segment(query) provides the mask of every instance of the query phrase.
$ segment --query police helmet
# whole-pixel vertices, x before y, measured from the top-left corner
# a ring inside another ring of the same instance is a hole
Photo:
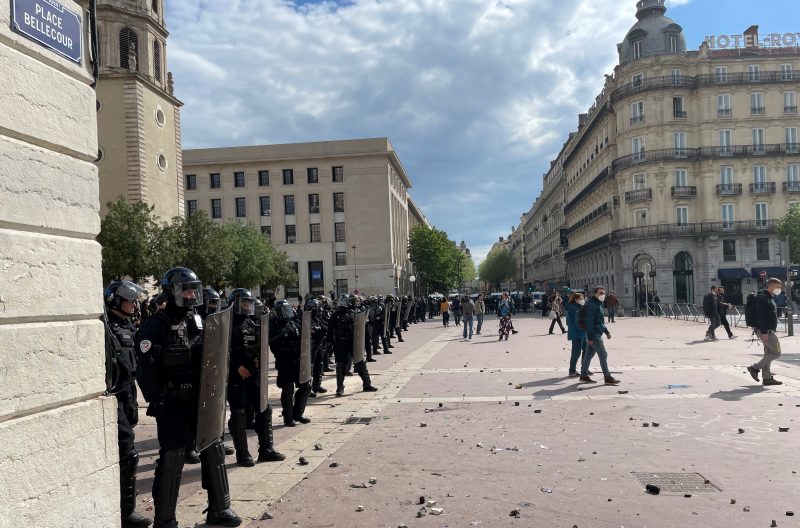
[[[222,301],[219,293],[212,288],[204,288],[202,292],[203,294],[203,310],[206,315],[215,313],[221,310]]]
[[[316,315],[319,311],[321,304],[316,298],[311,298],[306,302],[305,309],[307,311],[311,311],[313,315]]]
[[[104,291],[104,297],[106,305],[112,309],[118,310],[129,315],[133,315],[135,311],[135,304],[141,300],[141,296],[146,290],[130,281],[113,281]],[[130,311],[123,310],[121,305],[124,300],[133,303]]]
[[[279,320],[283,321],[291,319],[294,315],[294,311],[292,307],[284,298],[275,302],[274,309],[275,313]]]
[[[230,306],[232,306],[234,314],[239,315],[251,316],[255,314],[255,298],[249,290],[245,288],[236,288],[228,295],[228,302]]]
[[[161,281],[161,286],[165,293],[168,299],[172,299],[176,306],[181,307],[190,307],[202,305],[203,301],[202,284],[195,273],[187,268],[177,267],[166,272]]]
[[[256,297],[255,302],[255,309],[254,307],[255,314],[254,312],[255,317],[260,318],[266,313],[266,307],[262,301]]]

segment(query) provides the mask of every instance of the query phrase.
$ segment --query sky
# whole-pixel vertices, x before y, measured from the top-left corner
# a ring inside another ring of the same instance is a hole
[[[216,147],[378,137],[389,137],[412,181],[411,194],[431,223],[457,242],[465,240],[478,264],[501,235],[506,237],[541,192],[542,176],[577,123],[577,115],[588,110],[617,61],[616,46],[635,22],[636,0],[167,0],[168,68],[174,73],[176,94],[183,102],[182,127],[184,148]],[[671,0],[668,15],[684,28],[689,50],[696,50],[706,35],[740,34],[752,24],[760,24],[762,33],[800,32],[799,0]]]

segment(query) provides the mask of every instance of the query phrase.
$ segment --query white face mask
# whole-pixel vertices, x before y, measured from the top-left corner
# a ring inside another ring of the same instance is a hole
[[[777,288],[772,290],[772,294],[773,296],[777,296],[781,295],[782,291],[782,288]]]
[[[601,302],[604,302],[606,299],[606,294],[601,294],[603,295],[598,296],[598,300]]]
[[[582,299],[578,301],[578,304],[582,306],[585,305],[586,301],[585,299]]]

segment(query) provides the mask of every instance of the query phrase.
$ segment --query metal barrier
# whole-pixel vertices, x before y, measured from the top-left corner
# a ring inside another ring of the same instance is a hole
[[[650,317],[664,318],[677,320],[690,321],[700,324],[708,324],[709,322],[703,313],[702,306],[679,303],[675,304],[665,303],[649,303],[647,312]],[[733,306],[728,310],[727,317],[730,326],[734,328],[747,328],[745,320],[745,306]],[[788,332],[787,325],[787,318],[785,314],[778,318],[778,332],[784,333]],[[800,324],[800,320],[795,315],[795,324]]]

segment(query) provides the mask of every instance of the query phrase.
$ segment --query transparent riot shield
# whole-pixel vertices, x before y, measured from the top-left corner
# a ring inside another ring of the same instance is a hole
[[[196,452],[201,452],[219,439],[223,432],[224,424],[231,335],[232,310],[229,309],[209,315],[206,319],[203,334],[203,345],[201,379],[198,402],[198,414],[195,446]]]
[[[411,300],[406,303],[402,318],[402,321],[408,321],[412,306]]]
[[[300,345],[299,366],[299,377],[298,382],[301,384],[312,381],[311,350],[312,341],[311,337],[313,320],[311,310],[303,311]]]
[[[352,360],[354,364],[365,360],[365,340],[367,313],[366,311],[362,311],[354,315],[353,348]]]
[[[389,304],[386,304],[384,310],[384,322],[383,335],[384,337],[388,337],[389,333],[389,325],[390,313],[391,309]]]
[[[260,318],[260,358],[259,362],[260,376],[259,380],[260,412],[265,412],[269,404],[268,391],[269,361],[269,315],[265,315]]]

